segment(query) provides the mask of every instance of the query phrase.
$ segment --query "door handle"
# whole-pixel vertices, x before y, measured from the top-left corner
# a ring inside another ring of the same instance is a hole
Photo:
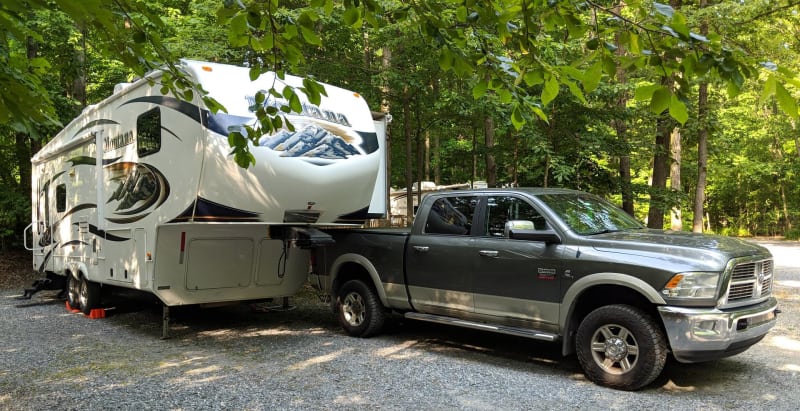
[[[480,250],[479,253],[481,256],[492,257],[498,257],[499,253],[498,251],[494,250]]]
[[[413,246],[413,248],[415,251],[422,252],[427,252],[429,251],[429,247],[427,246]]]

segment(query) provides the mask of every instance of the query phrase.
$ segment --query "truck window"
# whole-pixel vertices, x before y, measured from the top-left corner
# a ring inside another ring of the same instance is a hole
[[[505,222],[512,220],[524,220],[533,221],[535,230],[543,230],[547,228],[545,220],[529,203],[522,199],[510,196],[494,196],[488,198],[486,210],[486,225],[484,235],[495,237],[503,237]]]
[[[157,107],[140,115],[137,120],[137,152],[139,157],[142,157],[159,152],[161,144],[161,121],[160,108]]]
[[[424,231],[427,234],[469,235],[471,230],[475,209],[478,203],[478,197],[474,196],[460,196],[460,197],[438,198],[433,204],[428,215]]]
[[[64,212],[66,209],[67,193],[65,184],[60,184],[56,186],[56,212]]]

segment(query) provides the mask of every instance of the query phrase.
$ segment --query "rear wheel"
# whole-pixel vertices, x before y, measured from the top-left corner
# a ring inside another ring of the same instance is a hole
[[[88,281],[85,276],[81,276],[80,285],[80,292],[79,296],[80,300],[80,309],[84,314],[89,315],[92,309],[98,308],[100,301],[101,292],[99,283]]]
[[[338,294],[336,305],[336,309],[340,323],[347,333],[352,336],[363,337],[368,337],[377,334],[383,326],[385,319],[385,313],[378,297],[371,287],[359,280],[352,280],[344,283]]]
[[[67,301],[70,307],[74,310],[80,310],[80,295],[81,281],[72,274],[71,273],[67,275]]]
[[[578,358],[588,378],[598,384],[625,390],[636,390],[652,382],[661,372],[666,361],[667,351],[666,340],[659,326],[650,315],[638,308],[626,305],[611,305],[598,308],[590,313],[580,324],[576,336],[576,349]]]

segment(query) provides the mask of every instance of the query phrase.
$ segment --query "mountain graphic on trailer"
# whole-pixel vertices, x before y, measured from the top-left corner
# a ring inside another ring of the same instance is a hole
[[[282,152],[281,157],[307,157],[327,159],[345,159],[351,156],[361,154],[355,147],[340,137],[317,125],[310,124],[297,131],[293,132],[284,129],[274,135],[261,140],[260,145]]]

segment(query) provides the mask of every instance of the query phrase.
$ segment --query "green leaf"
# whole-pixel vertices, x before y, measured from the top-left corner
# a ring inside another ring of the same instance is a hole
[[[487,87],[488,83],[484,81],[480,81],[475,84],[475,85],[472,90],[473,98],[477,100],[484,96],[487,90]]]
[[[319,46],[323,44],[319,36],[311,29],[305,26],[300,26],[301,33],[305,41],[310,44]]]
[[[779,107],[794,120],[798,120],[798,109],[796,100],[793,97],[783,85],[779,83],[776,83],[775,96],[778,102]]]
[[[535,70],[527,72],[524,76],[524,80],[527,86],[534,86],[540,84],[544,82],[543,74],[541,70]]]
[[[499,100],[502,104],[507,104],[511,102],[513,97],[511,92],[505,88],[501,88],[501,89],[496,90]]]
[[[662,86],[656,89],[652,95],[650,103],[650,110],[656,114],[660,114],[666,110],[670,107],[671,98],[671,94],[669,90]]]
[[[777,84],[775,76],[770,75],[765,82],[760,96],[760,100],[762,103],[767,101],[769,97],[770,97],[776,93],[776,84]]]
[[[582,91],[577,85],[575,82],[571,81],[566,81],[565,83],[573,96],[575,96],[582,103],[587,105],[587,101]]]
[[[670,116],[676,120],[682,125],[688,120],[689,115],[685,103],[679,99],[676,95],[672,94],[670,101],[669,108],[669,112]]]
[[[439,66],[443,71],[447,71],[451,69],[453,65],[454,58],[452,53],[448,48],[444,48],[440,51],[439,60]]]
[[[520,130],[525,123],[526,122],[519,105],[515,104],[512,111],[511,119],[513,127],[517,130]]]
[[[556,98],[559,92],[559,83],[555,76],[548,74],[545,82],[541,97],[543,105],[547,105]]]
[[[343,14],[343,19],[346,25],[353,27],[357,27],[361,26],[361,13],[359,7],[348,7]]]
[[[596,61],[594,65],[589,68],[585,74],[582,83],[583,87],[586,92],[589,93],[593,92],[598,86],[601,80],[602,76],[602,65],[600,61]]]
[[[634,99],[638,101],[647,101],[651,100],[653,95],[656,90],[663,89],[664,87],[660,85],[653,84],[645,86],[637,87],[634,95]]]

